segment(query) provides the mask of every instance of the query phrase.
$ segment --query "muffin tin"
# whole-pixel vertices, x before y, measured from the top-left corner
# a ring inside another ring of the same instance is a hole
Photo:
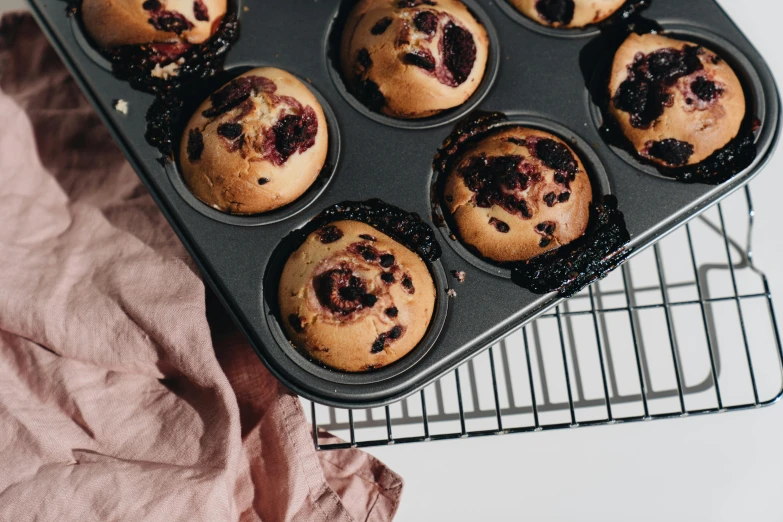
[[[79,25],[66,15],[65,2],[30,0],[33,13],[160,208],[264,363],[286,386],[312,400],[337,407],[371,407],[389,404],[418,390],[560,302],[558,294],[536,295],[513,284],[506,272],[477,259],[449,236],[434,212],[430,194],[435,178],[430,162],[455,123],[471,109],[504,112],[512,123],[522,123],[553,132],[569,142],[582,157],[599,191],[617,196],[632,238],[628,248],[632,256],[748,182],[770,158],[778,137],[780,103],[777,88],[765,61],[713,0],[655,0],[643,16],[659,23],[674,36],[701,42],[728,60],[744,82],[750,110],[762,122],[757,137],[757,158],[749,168],[721,186],[686,184],[664,178],[603,141],[599,130],[600,120],[580,68],[580,54],[598,35],[598,30],[560,31],[533,29],[501,1],[464,0],[488,29],[493,46],[484,83],[466,105],[427,120],[404,122],[369,113],[345,89],[334,62],[333,36],[342,4],[339,0],[302,0],[246,2],[240,13],[240,36],[219,76],[187,88],[193,108],[213,89],[252,66],[277,66],[308,81],[327,113],[331,142],[328,165],[318,183],[299,201],[273,214],[252,217],[226,216],[200,203],[188,193],[174,164],[161,165],[159,152],[145,142],[145,114],[154,97],[134,90],[110,74],[95,53],[86,52]],[[362,374],[345,374],[315,365],[290,346],[277,323],[274,277],[295,245],[291,231],[305,226],[320,211],[340,201],[377,198],[419,215],[442,234],[436,234],[444,255],[430,267],[438,288],[436,315],[425,341],[407,357],[383,369]],[[127,116],[112,108],[117,98],[129,102]],[[450,272],[465,271],[466,281],[460,284]]]

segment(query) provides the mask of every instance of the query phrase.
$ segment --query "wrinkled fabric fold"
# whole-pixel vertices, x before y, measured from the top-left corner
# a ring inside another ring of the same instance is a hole
[[[300,401],[272,377],[218,306],[206,306],[209,299],[195,265],[29,15],[5,14],[0,24],[0,217],[0,520],[96,520],[391,521],[401,498],[402,479],[375,459],[357,450],[316,453]]]

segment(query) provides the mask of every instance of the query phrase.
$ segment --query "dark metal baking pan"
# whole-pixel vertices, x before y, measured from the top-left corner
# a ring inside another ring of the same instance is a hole
[[[339,135],[339,145],[330,151],[332,172],[305,204],[275,220],[237,217],[218,219],[182,193],[177,171],[167,171],[158,161],[159,153],[145,142],[145,113],[154,97],[131,89],[88,54],[79,43],[79,27],[66,14],[65,3],[58,0],[31,0],[32,10],[66,64],[204,274],[270,371],[290,388],[311,400],[339,407],[371,407],[388,404],[417,391],[561,301],[557,294],[537,295],[516,286],[503,274],[478,266],[445,234],[436,234],[445,253],[433,269],[439,289],[439,299],[448,299],[448,309],[423,350],[383,371],[349,375],[317,368],[286,343],[270,314],[277,304],[268,302],[265,280],[283,239],[327,207],[341,201],[377,198],[419,214],[434,227],[430,194],[433,155],[466,108],[503,112],[540,128],[548,128],[591,156],[587,160],[606,174],[600,188],[617,196],[631,235],[630,253],[637,253],[748,182],[769,160],[778,137],[780,104],[777,87],[761,55],[713,0],[656,0],[643,15],[682,37],[697,39],[729,59],[743,79],[750,101],[749,107],[762,122],[757,137],[758,157],[750,167],[723,185],[683,184],[657,175],[602,141],[595,111],[580,68],[580,51],[598,35],[595,30],[564,34],[532,29],[497,1],[465,0],[489,29],[495,43],[486,82],[467,106],[422,123],[403,125],[366,115],[346,93],[329,54],[330,35],[341,4],[339,0],[248,1],[240,12],[241,35],[226,61],[226,77],[250,64],[278,66],[308,80],[325,105],[333,138]],[[113,101],[120,98],[129,102],[130,112],[126,116],[113,109]],[[454,269],[468,274],[463,285],[446,275]],[[445,293],[447,283],[458,294],[450,299]]]

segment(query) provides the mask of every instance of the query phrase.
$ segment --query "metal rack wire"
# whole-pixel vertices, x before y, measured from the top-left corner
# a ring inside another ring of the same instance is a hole
[[[385,408],[366,410],[339,410],[302,400],[311,412],[314,442],[318,450],[361,447],[615,424],[736,411],[775,404],[783,395],[783,353],[767,277],[754,266],[751,243],[754,215],[750,192],[747,188],[681,228],[610,275],[413,396]],[[337,443],[330,433],[347,441]]]

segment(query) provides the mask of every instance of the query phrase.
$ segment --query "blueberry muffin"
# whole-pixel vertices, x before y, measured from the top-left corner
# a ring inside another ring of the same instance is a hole
[[[446,179],[444,190],[445,202],[462,241],[489,260],[502,263],[525,261],[574,241],[585,233],[589,221],[592,190],[590,179],[580,160],[569,146],[559,138],[544,131],[520,127],[511,127],[492,134],[479,141],[458,160]]]
[[[580,28],[604,21],[617,11],[625,4],[627,0],[509,0],[514,7],[527,17],[545,26],[564,28]]]
[[[310,234],[302,246],[291,255],[282,272],[279,289],[279,305],[284,327],[293,344],[316,360],[332,368],[349,372],[361,372],[385,366],[403,357],[418,345],[427,332],[435,307],[435,287],[427,266],[414,252],[369,225],[356,221],[344,220],[331,223]]]
[[[746,111],[746,100],[740,81],[730,66],[717,54],[697,44],[652,34],[639,35],[631,34],[618,50],[614,58],[609,85],[610,104],[609,111],[638,154],[643,158],[664,167],[680,167],[700,163],[725,146],[739,133]]]
[[[279,208],[299,198],[314,182],[323,168],[327,156],[328,138],[327,126],[322,108],[313,93],[299,80],[287,72],[274,68],[257,68],[230,81],[204,101],[191,118],[181,139],[180,152],[180,167],[186,183],[195,196],[203,202],[221,211],[234,214],[257,214]]]
[[[489,40],[485,29],[459,0],[360,0],[350,13],[343,30],[340,54],[343,76],[350,90],[370,109],[398,118],[422,118],[461,105],[477,90],[484,76],[489,50]]]
[[[82,22],[87,32],[100,47],[107,49],[128,45],[138,45],[154,43],[173,43],[200,44],[209,38],[217,28],[227,9],[227,0],[82,0],[81,7]]]

